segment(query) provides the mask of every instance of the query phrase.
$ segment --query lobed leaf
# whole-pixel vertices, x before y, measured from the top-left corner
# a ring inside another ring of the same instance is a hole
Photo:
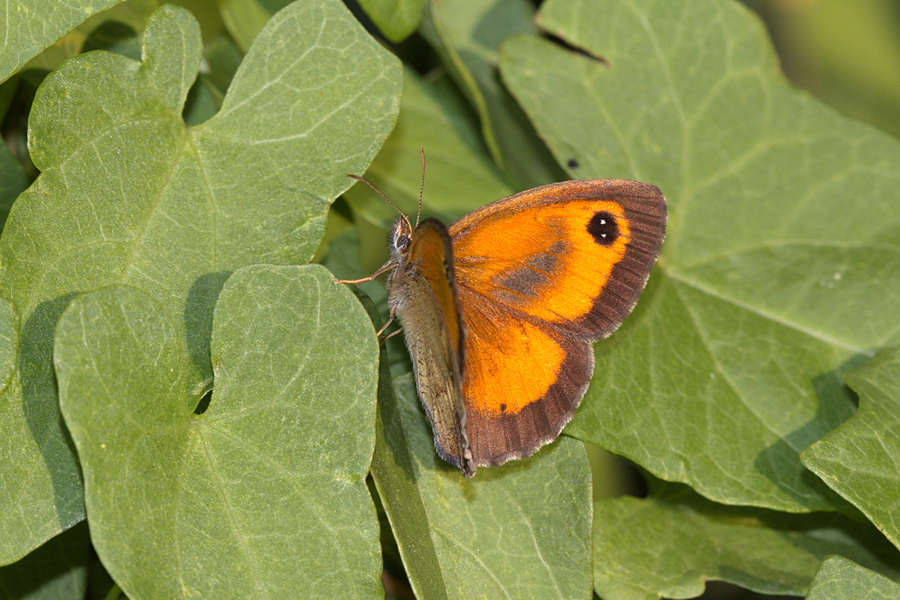
[[[659,477],[689,484],[705,496],[728,504],[745,504],[795,512],[839,509],[841,502],[800,463],[799,452],[850,417],[855,409],[839,373],[880,347],[900,340],[900,213],[896,196],[900,145],[888,136],[843,118],[787,86],[761,24],[737,3],[718,0],[678,3],[633,0],[550,2],[543,4],[539,22],[548,32],[585,51],[580,54],[533,36],[515,37],[504,44],[500,65],[503,78],[557,158],[573,177],[627,177],[658,184],[669,200],[668,240],[638,308],[619,333],[597,347],[596,375],[581,408],[566,432],[632,459]]]
[[[0,562],[10,562],[84,517],[79,469],[59,419],[51,361],[53,333],[59,315],[75,294],[115,283],[140,289],[162,306],[186,353],[185,385],[196,397],[210,381],[209,342],[214,301],[230,271],[254,263],[293,264],[309,261],[320,243],[329,203],[350,185],[345,173],[362,171],[377,151],[395,121],[400,83],[397,60],[374,42],[340,2],[333,1],[294,4],[271,19],[238,69],[219,113],[198,127],[186,128],[180,114],[200,61],[200,37],[196,22],[185,10],[166,5],[155,13],[144,34],[142,63],[106,52],[87,53],[69,61],[48,77],[37,94],[30,122],[31,154],[42,175],[15,203],[0,242],[0,285],[22,321],[17,371],[0,404],[0,431],[7,444],[9,460],[0,471],[0,538],[6,540]]]
[[[62,410],[80,457],[94,548],[119,586],[132,598],[226,598],[311,597],[372,598],[381,593],[377,518],[364,481],[373,450],[377,347],[367,316],[349,291],[332,283],[333,276],[320,266],[289,267],[259,266],[241,269],[229,278],[216,304],[211,350],[217,380],[207,409],[196,415],[198,399],[192,392],[188,355],[164,306],[132,287],[114,286],[77,297],[59,320],[55,354]]]

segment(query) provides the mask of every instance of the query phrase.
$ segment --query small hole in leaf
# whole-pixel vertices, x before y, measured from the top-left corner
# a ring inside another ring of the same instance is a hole
[[[211,399],[212,394],[212,390],[210,389],[203,395],[195,409],[194,412],[195,415],[200,415],[204,413],[208,409]]]

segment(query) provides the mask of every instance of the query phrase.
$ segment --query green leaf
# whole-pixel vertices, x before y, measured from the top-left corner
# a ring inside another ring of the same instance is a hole
[[[396,378],[393,395],[383,388],[379,400],[378,438],[371,471],[390,522],[414,590],[420,598],[590,598],[590,470],[582,442],[564,437],[532,458],[498,467],[480,469],[470,481],[464,478],[460,470],[442,461],[435,453],[431,429],[417,398],[411,376]]]
[[[840,427],[806,449],[802,455],[803,463],[836,491],[862,511],[896,546],[900,548],[900,450],[900,347],[883,351],[863,366],[845,374],[845,380],[860,396],[860,408],[858,413]]]
[[[117,4],[121,0],[82,0],[77,3],[55,3],[50,11],[46,0],[18,0],[14,3],[6,4],[4,10],[4,26],[0,35],[0,82],[4,81],[39,53],[94,14]]]
[[[359,4],[386,38],[395,43],[403,40],[413,33],[418,26],[422,16],[425,0],[359,0]]]
[[[86,523],[76,526],[51,539],[18,562],[0,568],[0,588],[5,599],[24,600],[62,600],[76,598],[85,598],[88,576],[88,562],[90,550],[90,540]]]
[[[428,20],[422,32],[442,54],[446,66],[477,111],[481,122],[482,135],[494,161],[512,182],[521,188],[529,188],[564,179],[564,174],[555,163],[543,142],[536,135],[533,127],[508,92],[500,83],[497,71],[498,50],[504,40],[517,33],[537,33],[534,23],[534,7],[526,0],[431,0]]]
[[[702,595],[707,580],[726,581],[764,594],[803,595],[823,556],[839,552],[898,576],[898,559],[878,534],[847,519],[823,515],[804,515],[787,519],[777,513],[758,509],[736,509],[714,504],[691,494],[682,494],[669,500],[622,497],[597,501],[594,506],[594,583],[596,593],[604,598],[627,600],[655,600],[659,598],[690,598]],[[891,563],[884,563],[885,554]]]
[[[164,307],[133,287],[114,286],[76,298],[60,319],[55,354],[62,410],[81,459],[93,544],[112,577],[131,598],[250,597],[371,598],[381,593],[377,518],[364,481],[374,446],[377,345],[368,318],[352,294],[319,265],[296,267],[256,266],[238,270],[225,284],[216,307],[210,348],[216,376],[212,399],[203,414],[194,414],[198,400],[190,376],[190,360]]]
[[[585,400],[567,432],[628,457],[663,479],[685,482],[712,499],[797,512],[838,508],[837,498],[801,465],[798,453],[853,414],[852,401],[840,378],[840,371],[876,347],[900,341],[900,217],[896,195],[900,147],[894,139],[838,116],[787,85],[777,70],[776,61],[761,24],[737,3],[718,0],[678,3],[631,0],[550,2],[544,3],[539,21],[549,32],[586,51],[582,55],[533,36],[520,36],[504,43],[501,64],[502,76],[558,159],[574,177],[628,177],[658,184],[670,202],[667,240],[644,297],[621,331],[598,347],[595,376]]]
[[[841,600],[845,599],[864,600],[889,600],[900,597],[900,587],[896,583],[845,558],[838,556],[830,556],[823,561],[810,586],[806,600]]]
[[[196,75],[200,57],[200,37],[196,23],[187,11],[167,5],[156,12],[144,35],[143,63],[101,51],[73,58],[48,77],[38,92],[30,120],[31,157],[43,173],[15,204],[0,240],[0,286],[23,321],[16,376],[0,401],[0,437],[7,440],[8,466],[3,467],[4,494],[0,498],[0,539],[4,539],[0,562],[11,561],[83,518],[80,476],[72,449],[60,425],[51,362],[53,332],[59,315],[75,294],[110,284],[127,284],[145,292],[163,307],[191,361],[184,372],[187,387],[198,396],[210,380],[209,343],[213,304],[225,279],[232,270],[255,263],[294,264],[309,261],[321,241],[328,204],[351,184],[345,173],[364,170],[395,123],[401,77],[396,59],[376,44],[337,0],[318,3],[297,3],[274,16],[240,66],[219,113],[199,127],[186,128],[180,116],[185,97]],[[25,478],[15,476],[22,469],[30,474]]]

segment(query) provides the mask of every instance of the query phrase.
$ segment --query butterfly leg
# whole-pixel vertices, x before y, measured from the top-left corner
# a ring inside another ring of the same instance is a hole
[[[340,284],[359,284],[374,280],[378,276],[396,266],[394,262],[388,261],[370,276],[354,280],[344,279],[334,279],[333,282],[335,285]]]
[[[385,337],[382,341],[385,341],[398,334],[402,332],[402,328],[398,328],[398,329],[394,331]]]
[[[389,317],[382,327],[377,331],[376,336],[380,338],[382,334],[387,328],[395,319],[396,308],[396,304],[392,304],[390,310]],[[403,329],[399,329],[393,332],[382,340],[380,341],[385,341],[399,332]]]

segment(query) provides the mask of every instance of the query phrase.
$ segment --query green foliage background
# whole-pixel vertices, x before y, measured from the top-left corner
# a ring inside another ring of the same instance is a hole
[[[820,599],[900,597],[900,144],[886,132],[898,134],[900,12],[888,2],[820,2],[804,13],[777,2],[747,2],[768,20],[786,72],[825,101],[878,128],[852,120],[787,83],[762,20],[734,0],[547,0],[538,7],[524,0],[361,0],[349,8],[337,0],[208,0],[54,3],[20,0],[0,30],[0,219],[0,583],[7,598],[263,598],[691,598],[711,579],[739,586],[707,595],[772,594]],[[626,177],[656,183],[669,199],[668,239],[638,308],[614,336],[598,344],[594,380],[574,420],[558,441],[527,460],[483,470],[470,482],[436,457],[401,340],[379,346],[374,333],[385,315],[383,284],[368,283],[356,294],[331,279],[368,275],[385,259],[384,231],[396,214],[386,202],[345,176],[364,173],[404,210],[414,213],[419,192],[421,144],[428,158],[422,213],[449,220],[515,191],[566,178]],[[840,43],[855,31],[867,32],[868,44]]]

